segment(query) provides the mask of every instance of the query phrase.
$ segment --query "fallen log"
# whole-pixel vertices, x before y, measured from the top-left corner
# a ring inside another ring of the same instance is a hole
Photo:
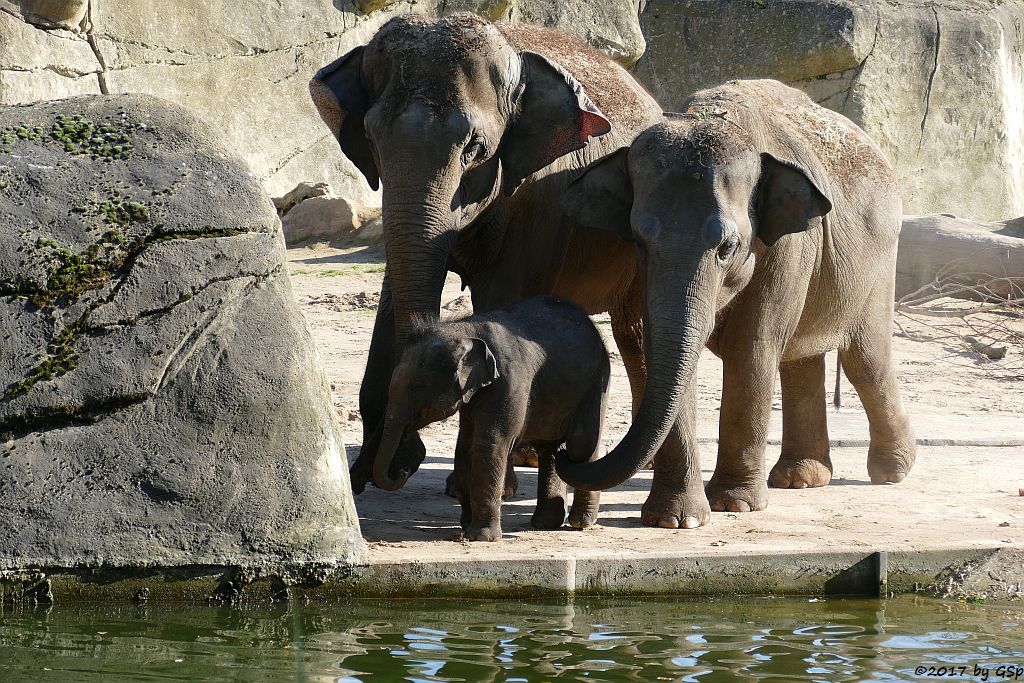
[[[904,216],[898,252],[895,298],[899,300],[921,290],[926,290],[930,284],[955,277],[961,288],[947,288],[947,297],[982,300],[992,298],[1017,298],[1021,296],[1021,280],[1024,276],[1024,217],[998,222],[985,222],[959,218],[946,214]]]

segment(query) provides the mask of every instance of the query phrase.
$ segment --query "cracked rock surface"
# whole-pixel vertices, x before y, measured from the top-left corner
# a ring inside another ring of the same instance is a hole
[[[350,562],[363,551],[344,456],[322,367],[284,272],[284,245],[274,208],[254,176],[221,145],[214,131],[181,108],[148,96],[92,96],[0,110],[0,570],[26,567],[236,565]]]

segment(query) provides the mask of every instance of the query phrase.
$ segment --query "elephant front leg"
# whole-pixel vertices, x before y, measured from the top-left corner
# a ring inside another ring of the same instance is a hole
[[[460,524],[464,533],[472,522],[472,510],[470,493],[472,482],[472,450],[473,428],[472,421],[460,411],[460,424],[455,451],[453,471],[446,479],[445,494],[458,499],[461,509]]]
[[[706,488],[711,509],[715,511],[746,512],[766,509],[768,499],[765,471],[765,451],[775,373],[778,366],[778,356],[765,350],[762,343],[759,348],[748,349],[723,358],[723,385],[720,415],[718,459],[714,473]]]
[[[567,494],[566,487],[555,471],[554,449],[547,447],[537,449],[538,457],[538,471],[537,504],[531,519],[532,527],[539,529],[560,529],[565,520],[567,503]]]
[[[501,537],[501,499],[505,478],[505,473],[512,445],[504,441],[490,443],[477,441],[474,445],[472,458],[469,499],[471,511],[471,519],[464,529],[465,539],[472,541],[498,541]]]
[[[705,525],[710,519],[710,507],[704,490],[700,462],[700,453],[695,431],[695,394],[696,385],[694,381],[682,397],[682,406],[664,443],[654,457],[654,475],[651,493],[642,508],[641,521],[645,526],[690,529]]]
[[[781,456],[769,474],[769,485],[778,488],[805,488],[825,486],[830,482],[833,471],[826,420],[825,385],[825,361],[824,354],[781,364],[780,369],[782,396],[783,430]]]

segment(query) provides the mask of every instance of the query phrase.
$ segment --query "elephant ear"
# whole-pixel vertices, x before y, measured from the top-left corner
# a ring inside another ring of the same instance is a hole
[[[629,148],[623,148],[591,164],[581,176],[569,184],[561,199],[562,211],[585,227],[614,232],[626,241],[632,241],[631,214],[633,202],[633,190],[627,166]]]
[[[761,153],[761,177],[758,185],[756,201],[757,235],[765,245],[770,246],[785,235],[808,230],[814,217],[824,217],[832,208],[832,202],[812,179],[807,170],[797,163],[780,159],[768,153]]]
[[[499,378],[494,357],[488,346],[481,338],[467,338],[460,341],[461,356],[457,368],[457,379],[462,395],[462,402],[468,403],[476,391],[492,383]]]
[[[503,187],[506,195],[511,195],[527,177],[568,153],[581,149],[590,138],[606,134],[611,130],[611,125],[605,116],[584,91],[583,86],[561,66],[537,53],[525,51],[521,54],[522,74],[517,116],[505,135],[500,153],[503,172]]]
[[[362,78],[362,71],[364,47],[359,46],[318,71],[309,84],[310,95],[321,117],[339,142],[343,152],[363,174],[372,189],[377,190],[379,186],[379,172],[364,129],[364,117],[372,102]]]

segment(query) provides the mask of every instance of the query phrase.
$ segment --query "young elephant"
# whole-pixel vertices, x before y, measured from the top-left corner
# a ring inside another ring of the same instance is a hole
[[[658,451],[673,423],[682,423],[685,459],[672,462],[655,461],[655,490],[644,509],[660,526],[696,526],[703,520],[686,508],[701,480],[693,422],[694,370],[704,344],[724,360],[718,463],[706,490],[711,509],[741,512],[763,509],[767,503],[766,479],[775,487],[803,488],[826,485],[832,476],[824,392],[824,353],[838,347],[843,368],[861,398],[871,426],[867,465],[872,483],[900,482],[914,463],[916,443],[900,395],[890,353],[894,283],[901,205],[896,179],[882,152],[863,131],[844,118],[813,103],[805,94],[772,80],[736,81],[692,95],[686,113],[671,115],[640,135],[632,145],[596,163],[569,189],[562,206],[587,226],[609,230],[632,226],[622,237],[636,245],[646,278],[645,340],[649,381],[633,423],[620,445],[594,465],[559,463],[559,472],[574,486],[594,490],[612,487],[630,477]],[[767,477],[764,459],[775,372],[781,371],[783,430],[781,457]]]
[[[392,378],[380,451],[374,463],[374,481],[378,487],[393,491],[403,486],[410,473],[406,470],[395,472],[395,454],[406,432],[416,430],[460,412],[460,424],[452,483],[462,508],[461,523],[467,540],[494,541],[501,537],[500,508],[510,453],[518,445],[532,446],[539,455],[537,506],[531,521],[534,527],[546,529],[560,528],[565,520],[565,485],[554,471],[555,451],[560,448],[574,461],[587,461],[597,458],[610,373],[608,356],[599,333],[585,313],[574,305],[553,297],[536,297],[465,319],[415,326]],[[595,524],[599,499],[596,492],[576,491],[568,519],[575,529]]]

